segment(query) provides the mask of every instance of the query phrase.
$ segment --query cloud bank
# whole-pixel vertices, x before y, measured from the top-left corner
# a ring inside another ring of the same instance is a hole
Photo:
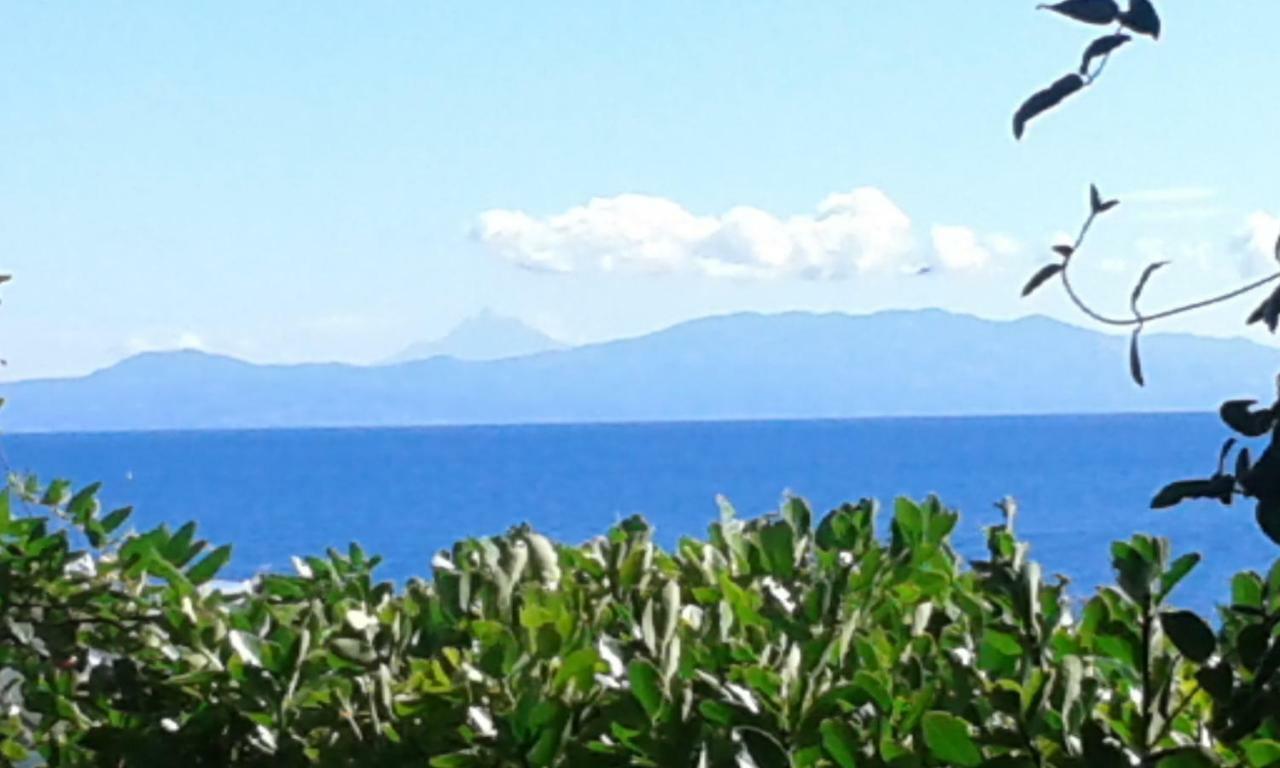
[[[668,199],[634,193],[595,199],[555,215],[540,217],[519,210],[497,209],[484,212],[475,221],[472,236],[489,251],[523,268],[545,272],[620,271],[648,273],[693,272],[715,277],[792,277],[815,280],[837,280],[871,272],[913,272],[928,267],[950,270],[985,269],[996,257],[1018,252],[1018,243],[1004,236],[982,237],[967,227],[938,225],[930,230],[931,251],[918,248],[910,217],[880,189],[864,187],[830,195],[820,202],[813,213],[781,217],[755,207],[737,206],[717,216],[697,215]]]
[[[1277,260],[1280,256],[1280,218],[1264,211],[1256,211],[1247,218],[1244,232],[1236,243],[1237,249],[1241,256],[1241,272],[1246,275],[1254,275],[1275,269]]]

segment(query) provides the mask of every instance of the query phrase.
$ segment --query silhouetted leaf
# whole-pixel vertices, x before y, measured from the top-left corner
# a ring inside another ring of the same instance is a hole
[[[1028,296],[1050,278],[1062,271],[1064,265],[1058,264],[1050,264],[1043,267],[1034,274],[1024,287],[1022,294],[1023,297]]]
[[[1276,544],[1280,546],[1280,500],[1269,498],[1259,500],[1255,512],[1257,523],[1266,535]]]
[[[1156,768],[1213,768],[1220,763],[1199,747],[1185,746],[1171,749],[1162,752],[1154,764]]]
[[[1131,338],[1129,356],[1130,370],[1133,380],[1140,386],[1144,386],[1144,381],[1139,350],[1138,341],[1141,330],[1141,325],[1133,331]]]
[[[1273,438],[1273,443],[1264,450],[1246,476],[1239,478],[1246,494],[1259,499],[1280,499],[1280,453]]]
[[[1235,468],[1235,476],[1239,478],[1243,478],[1249,473],[1250,467],[1250,455],[1249,450],[1246,446],[1238,453]]]
[[[1125,752],[1118,746],[1106,740],[1106,734],[1094,719],[1087,719],[1082,729],[1082,747],[1084,760],[1083,764],[1093,768],[1130,768],[1131,764]]]
[[[1169,263],[1166,261],[1160,261],[1148,265],[1142,273],[1131,295],[1131,307],[1135,315],[1139,315],[1137,308],[1137,302],[1141,295],[1151,275],[1160,268]]]
[[[1118,20],[1126,27],[1138,33],[1150,35],[1154,39],[1158,39],[1161,31],[1161,23],[1158,15],[1150,0],[1130,0],[1128,9],[1118,15]]]
[[[1090,65],[1095,58],[1109,54],[1128,42],[1132,39],[1129,35],[1118,33],[1097,38],[1091,43],[1083,54],[1081,66],[1079,71],[1082,76],[1087,75]]]
[[[1096,185],[1090,185],[1090,200],[1091,210],[1095,215],[1107,212],[1119,204],[1118,200],[1112,200],[1104,201]]]
[[[1171,507],[1187,499],[1200,498],[1206,498],[1210,496],[1213,489],[1213,483],[1208,480],[1184,480],[1170,483],[1160,490],[1151,502],[1151,507],[1156,509]]]
[[[1270,331],[1274,333],[1280,318],[1280,288],[1277,288],[1262,301],[1248,317],[1247,324],[1252,324],[1264,320]]]
[[[1275,423],[1275,412],[1271,409],[1264,409],[1254,410],[1250,407],[1255,404],[1256,400],[1233,400],[1224,402],[1220,408],[1220,417],[1227,426],[1239,433],[1248,437],[1258,437],[1268,432]]]
[[[1120,14],[1119,6],[1112,0],[1063,0],[1056,3],[1039,5],[1038,8],[1054,11],[1078,21],[1092,24],[1105,25],[1116,21]]]
[[[1022,104],[1015,114],[1013,121],[1013,131],[1016,138],[1020,139],[1024,132],[1026,123],[1036,116],[1057,105],[1064,99],[1084,87],[1084,80],[1078,75],[1073,73],[1059,79],[1049,87],[1035,93]]]
[[[1264,305],[1261,318],[1270,332],[1274,333],[1280,323],[1280,288],[1278,288]]]
[[[1073,255],[1074,251],[1073,246],[1064,244],[1054,245],[1052,250],[1064,258],[1064,259],[1069,258]]]
[[[1224,443],[1220,451],[1220,455],[1218,463],[1218,474],[1222,474],[1225,470],[1225,464],[1227,456],[1236,443],[1235,438],[1228,438]]]
[[[1197,671],[1195,677],[1205,691],[1215,700],[1222,701],[1229,699],[1233,685],[1233,674],[1230,665],[1224,661],[1214,665],[1203,667]]]
[[[1233,496],[1236,490],[1236,482],[1234,476],[1226,473],[1220,473],[1211,479],[1212,489],[1212,497],[1227,505],[1231,504]]]
[[[1251,671],[1255,670],[1262,659],[1268,648],[1270,631],[1262,624],[1251,624],[1242,628],[1237,636],[1236,643],[1237,649],[1241,662],[1245,668]]]
[[[1212,629],[1197,615],[1190,611],[1181,610],[1161,613],[1161,625],[1167,635],[1180,652],[1189,659],[1198,663],[1205,663],[1216,650],[1216,640]]]

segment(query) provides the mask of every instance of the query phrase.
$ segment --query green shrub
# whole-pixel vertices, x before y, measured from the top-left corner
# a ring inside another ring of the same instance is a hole
[[[949,543],[958,516],[935,500],[897,502],[885,537],[876,535],[874,503],[845,506],[814,522],[804,502],[790,498],[776,515],[743,522],[726,505],[705,542],[686,538],[670,553],[655,545],[649,525],[634,517],[581,547],[556,545],[524,526],[499,537],[462,541],[433,560],[434,578],[397,587],[372,577],[378,560],[357,548],[298,560],[296,574],[265,573],[244,592],[209,589],[230,550],[208,548],[191,526],[121,536],[129,512],[100,513],[94,490],[20,480],[0,500],[0,753],[15,763],[31,753],[54,765],[759,766],[1175,766],[1280,764],[1280,572],[1238,575],[1217,628],[1168,602],[1177,584],[1199,561],[1196,555],[1173,556],[1166,541],[1140,536],[1113,546],[1117,583],[1073,605],[1061,580],[1047,580],[1013,532],[1013,506],[1006,503],[1006,523],[988,529],[989,560],[966,564]]]

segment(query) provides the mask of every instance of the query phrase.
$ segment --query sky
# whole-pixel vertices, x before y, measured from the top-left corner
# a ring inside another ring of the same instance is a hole
[[[1084,46],[1099,33],[1023,2],[630,2],[226,2],[7,3],[0,12],[0,269],[15,276],[0,292],[0,352],[8,379],[82,374],[141,351],[193,347],[261,362],[380,361],[487,308],[525,321],[567,342],[580,343],[645,333],[694,317],[740,311],[871,311],[929,306],[1003,319],[1037,312],[1087,325],[1053,289],[1020,300],[1020,286],[1085,215],[1090,182],[1123,203],[1099,222],[1073,267],[1079,287],[1104,309],[1123,314],[1136,275],[1153,259],[1174,262],[1151,280],[1143,305],[1154,308],[1267,271],[1280,221],[1280,108],[1273,97],[1280,5],[1271,0],[1200,3],[1164,0],[1161,40],[1138,39],[1119,51],[1095,86],[1032,123],[1021,143],[1011,137],[1010,116],[1024,97],[1077,66]],[[1243,334],[1249,299],[1166,327],[1217,335]]]

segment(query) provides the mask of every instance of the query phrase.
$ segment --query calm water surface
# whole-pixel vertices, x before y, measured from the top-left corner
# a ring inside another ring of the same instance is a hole
[[[717,513],[713,498],[723,492],[745,516],[773,510],[786,490],[802,495],[823,510],[844,500],[937,494],[963,514],[957,538],[964,553],[981,554],[981,527],[1000,520],[992,502],[1008,493],[1020,501],[1019,531],[1047,570],[1071,575],[1078,595],[1109,578],[1108,542],[1140,530],[1172,537],[1176,551],[1200,550],[1207,560],[1181,591],[1181,602],[1204,608],[1225,597],[1228,575],[1245,566],[1264,570],[1277,553],[1255,528],[1250,507],[1202,503],[1154,513],[1146,503],[1163,481],[1212,473],[1224,429],[1212,415],[1089,416],[609,425],[10,435],[3,440],[12,467],[81,481],[102,480],[107,504],[134,504],[139,525],[196,519],[205,537],[237,547],[229,576],[240,578],[262,569],[287,567],[290,554],[315,552],[353,540],[385,556],[384,577],[427,574],[431,553],[461,537],[500,532],[523,520],[562,540],[585,541],[624,515],[645,514],[668,546],[680,535],[701,534]]]

